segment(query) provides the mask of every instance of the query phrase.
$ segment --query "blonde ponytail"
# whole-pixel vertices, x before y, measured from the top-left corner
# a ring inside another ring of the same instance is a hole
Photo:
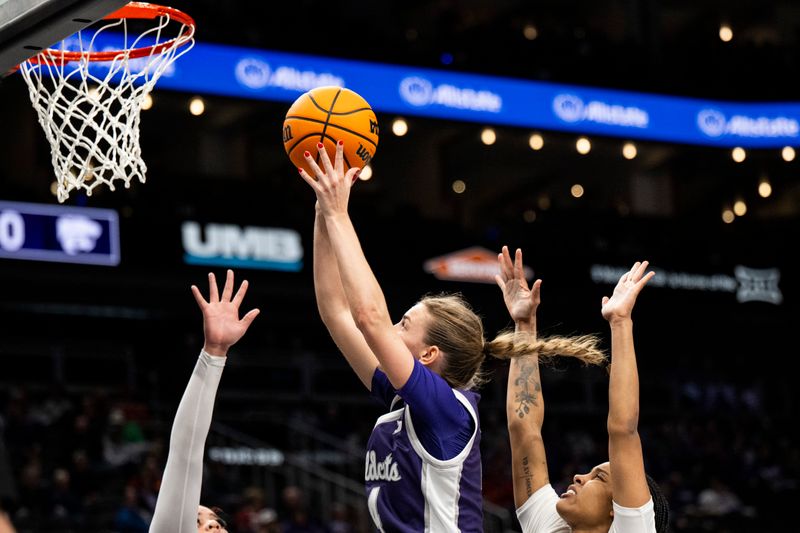
[[[541,358],[549,358],[557,356],[575,358],[587,365],[602,365],[608,360],[605,354],[599,347],[600,339],[593,335],[586,335],[570,337],[555,336],[538,338],[534,340],[527,334],[509,331],[500,334],[493,340],[484,344],[484,352],[493,357],[504,360],[536,353]]]
[[[505,359],[536,353],[542,358],[561,356],[576,358],[588,365],[600,365],[606,361],[606,356],[598,347],[600,340],[593,336],[563,337],[549,337],[532,341],[530,336],[512,332],[504,332],[491,341],[485,343],[482,321],[459,294],[425,296],[420,301],[426,308],[431,318],[427,326],[424,341],[427,345],[437,345],[443,354],[445,363],[440,373],[452,388],[471,389],[479,387],[487,379],[481,368],[486,356]]]

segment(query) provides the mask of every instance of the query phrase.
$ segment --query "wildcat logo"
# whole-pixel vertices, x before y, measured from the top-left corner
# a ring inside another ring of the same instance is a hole
[[[97,241],[103,232],[103,228],[100,223],[85,216],[79,215],[67,215],[58,218],[56,221],[56,236],[63,250],[69,255],[74,255],[86,252],[91,252],[96,248]]]
[[[366,456],[365,477],[365,481],[376,481],[380,480],[391,481],[399,481],[403,478],[399,475],[398,466],[393,460],[392,453],[388,454],[383,461],[377,463],[376,452],[373,450],[368,452]]]

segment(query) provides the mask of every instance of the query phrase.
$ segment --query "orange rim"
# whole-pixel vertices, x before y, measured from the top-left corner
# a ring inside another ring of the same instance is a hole
[[[138,58],[158,54],[167,49],[186,44],[193,37],[195,29],[195,20],[185,13],[174,8],[142,2],[132,2],[103,18],[103,20],[126,19],[155,19],[162,16],[166,16],[186,26],[182,34],[175,38],[156,45],[126,50],[107,51],[101,52],[78,52],[49,49],[30,59],[29,62],[40,64],[61,64],[76,61],[86,60],[92,62],[112,61],[124,52],[128,58]]]

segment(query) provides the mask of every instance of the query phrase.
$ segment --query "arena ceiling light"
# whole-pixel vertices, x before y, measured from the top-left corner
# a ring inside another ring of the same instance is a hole
[[[544,141],[542,135],[537,133],[532,133],[529,138],[529,145],[531,149],[537,151],[543,148]]]
[[[730,42],[733,37],[733,32],[731,27],[727,24],[723,23],[720,27],[719,32],[719,38],[724,42]]]
[[[408,131],[408,123],[402,118],[396,118],[392,124],[392,131],[396,136],[401,137],[405,135]]]
[[[628,142],[623,145],[622,152],[624,158],[628,160],[632,160],[636,157],[638,152],[635,144],[631,142]]]
[[[763,198],[768,198],[772,193],[772,187],[768,178],[763,176],[759,182],[758,191],[759,195]]]

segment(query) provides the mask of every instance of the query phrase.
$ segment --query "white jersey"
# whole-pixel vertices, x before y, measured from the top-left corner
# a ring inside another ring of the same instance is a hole
[[[524,533],[571,533],[572,529],[561,517],[556,510],[556,504],[559,498],[552,486],[548,484],[537,490],[516,512]],[[656,533],[654,508],[652,498],[640,508],[625,508],[612,501],[614,518],[608,533]]]
[[[202,351],[177,410],[173,424],[167,461],[149,533],[197,533],[197,515],[200,499],[205,442],[210,427],[217,388],[225,365],[226,357],[212,356]]]

